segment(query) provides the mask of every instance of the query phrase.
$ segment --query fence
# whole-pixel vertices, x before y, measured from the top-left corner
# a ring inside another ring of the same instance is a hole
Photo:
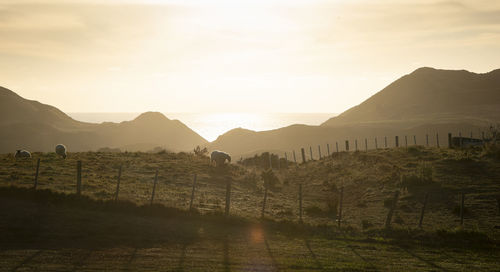
[[[241,197],[245,192],[234,192],[232,189],[234,180],[229,179],[225,179],[224,201],[223,210],[225,215],[228,216],[232,213],[231,206],[236,193],[241,195],[235,197],[240,200],[237,204],[260,210],[261,217],[276,216],[269,212],[270,205],[282,204],[283,200],[275,194],[271,194],[265,186],[264,191],[259,200],[255,199],[248,200],[246,203],[242,202]],[[290,217],[296,216],[295,219],[299,222],[306,222],[311,221],[311,217],[304,217],[304,209],[312,207],[313,199],[317,199],[317,195],[313,195],[312,189],[304,190],[304,185],[308,185],[304,177],[299,179],[297,186],[290,186],[287,199],[292,210],[288,213]],[[352,222],[354,219],[348,217],[356,207],[351,203],[350,207],[346,207],[344,192],[344,185],[335,194],[337,194],[338,203],[335,216],[326,219],[339,227],[347,222]],[[94,163],[79,160],[74,164],[75,174],[73,192],[77,195],[86,195],[85,177],[82,173],[86,167],[86,163]],[[192,183],[182,185],[186,191],[190,191],[188,211],[192,211],[196,209],[203,210],[203,205],[196,205],[195,200],[199,195],[200,183],[197,183],[197,173],[192,173]],[[126,175],[127,168],[120,164],[116,169],[117,173],[114,182],[109,184],[116,189],[111,199],[115,201],[119,201],[120,190],[123,189],[122,178]],[[150,194],[149,205],[154,205],[157,194],[158,186],[161,186],[158,181],[160,177],[159,168],[145,170],[150,173],[153,182],[150,185]],[[389,207],[383,224],[386,228],[390,228],[393,221],[394,214],[398,209],[398,204],[400,191],[396,190],[390,206]],[[421,210],[418,215],[415,215],[415,220],[419,222],[413,226],[422,228],[426,219],[426,208],[428,208],[431,193],[427,193],[422,202]],[[460,219],[459,225],[464,225],[464,219],[467,195],[462,191],[457,202],[460,207],[459,215]],[[39,158],[36,164],[36,169],[34,173],[33,188],[35,191],[40,186],[39,179],[43,172],[40,172],[41,163]],[[270,169],[273,167],[273,155],[269,153],[268,161]],[[287,169],[281,166],[281,158],[278,164],[274,166],[275,170]],[[335,152],[330,153],[329,146],[327,146],[327,153],[331,156]],[[304,160],[305,149],[302,147],[301,152]],[[365,151],[368,151],[368,144],[365,140]],[[500,198],[497,198],[499,211],[500,213]],[[346,141],[346,149],[349,150],[349,141]],[[416,137],[413,137],[413,143],[417,144]],[[288,156],[286,154],[284,159],[288,164],[287,160]],[[318,147],[318,156],[322,150]],[[454,139],[449,135],[448,139]],[[346,214],[346,208],[350,209]],[[309,152],[313,149],[309,147]],[[205,194],[208,192],[203,192],[200,194]],[[219,178],[224,179],[223,175]]]

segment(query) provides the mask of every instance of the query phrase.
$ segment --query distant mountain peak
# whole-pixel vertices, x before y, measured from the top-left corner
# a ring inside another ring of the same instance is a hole
[[[151,112],[146,112],[141,114],[133,120],[135,121],[144,122],[144,121],[149,122],[167,121],[171,119],[169,119],[163,114],[159,112],[153,112],[149,111]]]

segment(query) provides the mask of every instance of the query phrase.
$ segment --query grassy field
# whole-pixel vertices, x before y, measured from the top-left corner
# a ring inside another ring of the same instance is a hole
[[[260,219],[264,191],[259,168],[234,165],[219,171],[208,165],[208,158],[185,153],[73,153],[64,161],[51,154],[35,153],[32,160],[15,161],[12,155],[1,155],[0,160],[0,243],[0,269],[8,271],[55,270],[136,270],[205,271],[209,270],[258,271],[294,270],[301,271],[388,271],[495,271],[500,265],[500,229],[500,214],[497,198],[500,193],[500,161],[478,149],[468,151],[413,147],[396,149],[334,154],[330,157],[297,166],[289,165],[275,172],[280,182],[269,192],[265,220]],[[390,202],[395,191],[401,192],[390,230],[383,227]],[[82,160],[83,197],[75,197],[76,160]],[[340,187],[344,187],[343,216],[342,228],[336,228],[336,214]],[[230,217],[223,216],[227,180],[232,184]],[[304,224],[298,223],[298,184],[303,186]],[[422,229],[417,228],[424,195],[430,195]],[[193,214],[188,211],[194,173],[198,175]],[[460,227],[459,207],[461,191],[465,193],[465,226]],[[41,158],[38,191],[32,190],[36,158]],[[123,169],[118,203],[113,201],[119,165]],[[149,205],[155,172],[158,168],[159,174],[154,205]]]

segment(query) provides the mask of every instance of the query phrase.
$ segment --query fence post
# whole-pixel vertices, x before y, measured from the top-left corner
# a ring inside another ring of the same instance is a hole
[[[226,199],[225,212],[225,216],[227,216],[229,215],[230,207],[230,202],[231,186],[231,182],[232,181],[228,180],[226,186]]]
[[[448,133],[448,148],[452,148],[452,133]]]
[[[336,152],[338,153],[339,152],[338,143],[337,141],[336,143]]]
[[[387,148],[388,147],[387,138],[388,137],[384,136],[385,148]]]
[[[285,159],[286,163],[288,163],[287,152],[285,152]]]
[[[395,136],[395,147],[399,147],[399,137],[397,136]]]
[[[303,163],[307,162],[306,161],[305,152],[304,148],[301,148],[302,162]]]
[[[356,138],[355,141],[355,151],[358,151],[358,143]]]
[[[318,150],[319,158],[321,161],[322,158],[320,145],[318,145]]]
[[[297,163],[295,150],[293,150],[293,158],[295,163]]]
[[[405,135],[405,147],[407,150],[408,146],[408,142],[407,135]]]
[[[385,225],[386,228],[390,228],[390,223],[391,225],[392,218],[394,211],[396,208],[397,203],[399,195],[399,191],[396,191],[394,197],[391,207],[388,213]]]
[[[265,212],[266,203],[267,199],[267,194],[268,190],[266,186],[265,189],[263,203],[261,214],[261,218],[264,218]]]
[[[299,222],[301,223],[303,222],[302,217],[302,183],[299,183]]]
[[[118,200],[120,185],[122,170],[122,164],[121,166],[120,164],[119,169],[117,180],[117,183],[115,195],[115,201],[117,201]]]
[[[327,153],[329,157],[330,155],[330,147],[328,142],[327,144]]]
[[[426,135],[426,145],[428,148],[429,144],[429,138],[427,133]]]
[[[464,205],[465,195],[463,191],[461,194],[461,198],[460,215],[460,223],[462,227],[464,223]]]
[[[272,169],[272,155],[269,151],[268,153],[268,157],[269,165],[269,169],[273,170]]]
[[[339,229],[341,226],[342,215],[343,201],[343,194],[344,188],[342,185],[340,191],[339,207],[338,224]]]
[[[310,152],[311,160],[313,160],[313,157],[312,148],[310,145]]]
[[[40,162],[40,158],[37,159],[37,164],[36,169],[34,181],[34,190],[38,189],[37,188],[38,181],[39,171]]]
[[[459,147],[462,148],[463,146],[463,141],[461,132],[459,132],[459,140],[460,138],[459,143]]]
[[[414,141],[414,145],[417,145],[416,140],[416,135],[413,136]]]
[[[152,206],[154,199],[156,186],[157,182],[158,174],[158,170],[157,168],[155,175],[153,188],[152,193],[150,206],[151,204]]]
[[[193,204],[195,191],[196,182],[197,178],[197,174],[194,174],[192,189],[191,197],[190,200],[189,211],[192,211]]]
[[[374,140],[375,142],[375,149],[378,149],[378,143],[377,138],[376,136]]]
[[[348,153],[349,149],[349,142],[347,139],[345,142],[345,149]]]
[[[440,148],[439,140],[439,136],[437,132],[436,135],[436,140],[437,148]]]
[[[419,228],[422,228],[423,218],[424,218],[424,214],[426,207],[428,199],[428,192],[425,196],[424,202],[423,205],[420,216],[419,224]]]
[[[81,195],[81,175],[82,163],[81,161],[77,161],[77,183],[76,193],[77,195]]]
[[[368,146],[367,142],[367,138],[365,138],[365,152],[367,152]]]

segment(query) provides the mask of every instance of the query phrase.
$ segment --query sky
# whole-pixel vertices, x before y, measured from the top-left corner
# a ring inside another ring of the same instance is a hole
[[[0,0],[0,85],[10,89],[24,97],[55,106],[66,112],[142,112],[146,111],[179,112],[308,112],[339,113],[360,103],[400,77],[424,66],[445,69],[462,69],[482,73],[500,68],[500,1],[470,0],[459,1],[411,0],[399,1],[348,0],[343,1],[299,0],[230,0],[151,0],[147,1],[131,0]]]

